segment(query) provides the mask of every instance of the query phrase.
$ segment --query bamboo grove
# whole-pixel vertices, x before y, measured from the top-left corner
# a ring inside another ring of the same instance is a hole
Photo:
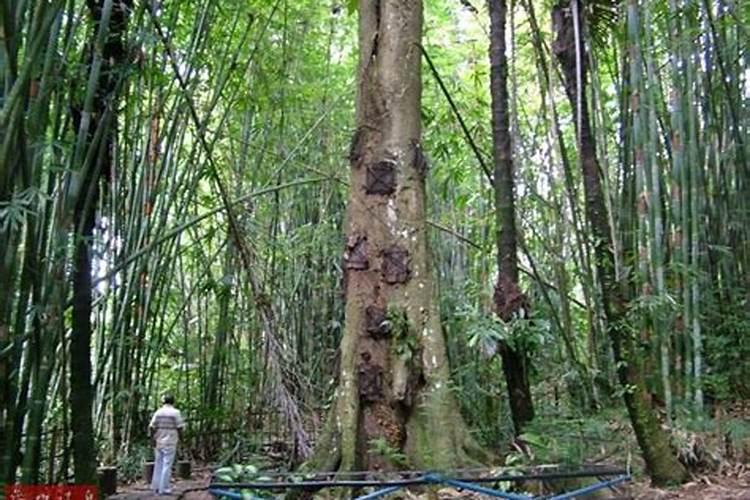
[[[4,0],[0,12],[0,483],[93,482],[97,464],[126,464],[147,452],[147,421],[162,391],[174,392],[188,418],[188,454],[202,461],[226,460],[261,434],[290,442],[285,457],[294,466],[310,457],[334,394],[344,319],[343,224],[349,180],[347,162],[354,126],[357,2],[65,0]],[[560,413],[591,415],[621,406],[635,388],[618,375],[628,362],[639,370],[648,413],[674,430],[689,416],[710,417],[717,403],[750,397],[750,146],[750,3],[733,0],[568,0],[511,0],[502,16],[507,144],[494,150],[490,47],[500,22],[481,1],[425,1],[422,119],[423,150],[428,161],[427,204],[430,243],[454,391],[467,424],[483,447],[502,454],[527,422],[542,422]],[[499,264],[524,300],[523,314],[502,314],[495,291]],[[507,366],[515,360],[527,386],[527,408],[518,410],[506,395]],[[504,271],[495,236],[508,222],[499,205],[515,195],[510,215],[515,241],[504,256],[518,261]],[[586,172],[600,179],[602,212],[591,212]],[[564,53],[560,15],[572,20],[573,52]],[[620,358],[610,339],[614,327],[631,357]],[[514,174],[506,177],[498,164],[509,157]],[[618,315],[609,311],[616,288]]]

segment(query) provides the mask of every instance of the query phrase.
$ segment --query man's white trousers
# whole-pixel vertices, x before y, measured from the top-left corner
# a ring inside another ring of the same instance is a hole
[[[176,446],[169,448],[155,448],[155,459],[151,487],[154,492],[158,494],[164,494],[171,493],[171,479],[172,467],[176,454]]]

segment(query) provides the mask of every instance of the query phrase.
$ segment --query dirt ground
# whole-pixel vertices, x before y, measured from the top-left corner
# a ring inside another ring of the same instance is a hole
[[[122,485],[118,485],[118,489],[117,494],[107,497],[111,500],[135,500],[139,499],[154,500],[182,499],[189,500],[209,500],[213,498],[206,490],[210,481],[210,469],[206,467],[199,467],[193,469],[191,480],[184,480],[173,478],[173,491],[172,495],[166,496],[159,496],[152,493],[149,486],[145,481],[138,481],[130,484]]]
[[[710,500],[750,500],[750,465],[744,464],[737,464],[719,474],[697,476],[691,481],[674,490],[667,490],[649,487],[647,483],[635,483],[630,489],[632,497],[636,500],[668,500],[687,499]]]
[[[145,483],[138,483],[121,488],[122,491],[118,490],[118,493],[107,498],[115,500],[132,500],[141,499],[156,500],[175,499],[180,498],[188,500],[208,500],[213,498],[205,489],[197,491],[189,491],[196,488],[205,488],[206,484],[201,484],[191,481],[181,481],[176,483],[172,495],[159,496],[152,493]]]

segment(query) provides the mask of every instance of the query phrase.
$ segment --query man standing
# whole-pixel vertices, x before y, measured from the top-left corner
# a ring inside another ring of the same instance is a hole
[[[170,484],[172,467],[175,457],[181,431],[184,426],[184,421],[179,410],[174,407],[174,397],[168,394],[162,397],[163,406],[154,413],[149,426],[155,448],[155,458],[151,489],[157,494],[171,494]]]

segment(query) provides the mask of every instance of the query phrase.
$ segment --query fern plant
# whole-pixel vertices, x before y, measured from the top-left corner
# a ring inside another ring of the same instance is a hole
[[[393,465],[399,467],[404,467],[407,462],[407,456],[397,449],[391,446],[384,437],[369,440],[369,453],[375,455],[381,456],[384,460]]]

